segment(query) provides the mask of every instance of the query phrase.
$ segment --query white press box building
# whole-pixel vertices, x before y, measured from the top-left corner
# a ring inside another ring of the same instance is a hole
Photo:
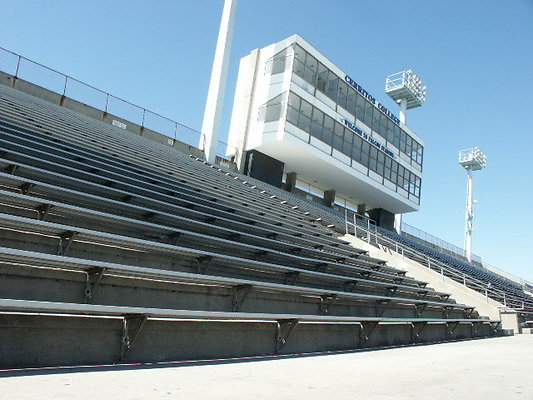
[[[297,34],[258,50],[241,59],[229,135],[229,148],[234,149],[238,165],[243,172],[272,184],[292,190],[310,183],[323,199],[325,205],[332,206],[336,203],[362,212],[366,211],[381,226],[392,228],[395,215],[419,210],[422,177],[423,143],[419,137],[361,86],[355,78],[343,71]]]

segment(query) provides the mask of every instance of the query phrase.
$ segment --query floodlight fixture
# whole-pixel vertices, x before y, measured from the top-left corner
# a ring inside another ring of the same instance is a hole
[[[400,121],[405,124],[406,122],[406,110],[420,106],[425,102],[426,96],[426,86],[424,86],[422,80],[410,69],[390,75],[386,78],[385,92],[396,102],[400,105]]]
[[[467,170],[467,188],[466,211],[465,238],[465,254],[468,261],[472,262],[472,245],[473,223],[474,214],[473,205],[476,201],[473,200],[473,171],[478,171],[485,167],[487,162],[487,156],[477,147],[466,149],[459,152],[459,163]]]
[[[459,162],[466,170],[470,169],[474,171],[480,170],[486,166],[486,155],[477,147],[475,147],[470,149],[466,149],[459,152]]]

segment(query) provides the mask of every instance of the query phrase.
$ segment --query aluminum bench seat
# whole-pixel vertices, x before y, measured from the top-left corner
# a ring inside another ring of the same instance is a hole
[[[214,197],[213,193],[196,187],[192,188],[182,183],[183,179],[171,181],[166,177],[152,173],[150,178],[144,173],[140,174],[121,167],[114,166],[112,158],[99,160],[94,160],[92,155],[80,155],[78,151],[68,151],[68,146],[62,145],[65,149],[59,148],[57,143],[51,142],[55,147],[50,144],[44,144],[35,140],[31,141],[24,141],[18,136],[6,133],[7,129],[2,128],[4,138],[0,138],[0,145],[15,151],[54,162],[80,170],[97,174],[105,179],[115,179],[141,187],[164,192],[172,192],[174,197],[204,205],[225,211],[229,209],[239,214],[245,215],[262,216],[265,212],[256,213],[250,210],[241,209],[219,197]],[[318,226],[301,218],[295,219],[290,217],[295,213],[277,214],[271,210],[272,215],[294,225],[303,227],[307,226],[315,230]],[[249,207],[249,202],[241,200],[238,205],[245,204]]]
[[[267,247],[242,243],[238,241],[224,239],[163,224],[139,220],[61,203],[6,191],[0,190],[0,195],[3,199],[2,203],[4,207],[10,207],[8,211],[12,209],[14,214],[38,218],[40,220],[60,219],[68,218],[70,226],[94,229],[94,224],[98,222],[99,230],[103,232],[122,234],[128,236],[168,243],[179,244],[183,246],[219,252],[223,254],[255,259],[259,253],[262,260],[278,264],[315,266],[319,263],[324,263],[323,267],[330,269],[334,268],[341,269],[345,265],[351,269],[355,268],[361,272],[367,272],[362,268],[358,267],[356,263],[345,262],[341,263],[336,262],[338,255],[319,252],[313,249],[309,249],[311,254],[302,254],[299,247],[291,247],[299,253],[283,252]],[[371,272],[387,272],[390,276],[390,270],[374,267]]]
[[[191,265],[195,265],[199,259],[209,258],[210,262],[229,266],[233,266],[251,270],[252,268],[258,271],[281,271],[285,272],[306,270],[301,268],[269,263],[206,251],[145,240],[65,225],[4,214],[0,214],[0,228],[11,230],[20,234],[44,235],[57,240],[57,253],[64,256],[69,248],[74,242],[86,243],[98,246],[113,246],[131,251],[153,252],[158,254],[179,255],[179,259]],[[366,283],[371,284],[367,274],[360,274],[355,270],[345,269],[341,275],[334,273],[329,273],[330,278],[336,276],[340,284],[352,279],[364,277]],[[396,276],[390,276],[384,273],[375,272],[375,276],[385,279],[390,278],[387,284],[391,286],[403,284],[404,282]],[[420,286],[425,287],[423,281]]]
[[[11,168],[10,173],[27,180],[38,181],[52,182],[56,185],[73,189],[102,197],[124,202],[126,197],[130,203],[148,206],[156,211],[163,210],[167,212],[176,211],[178,215],[233,229],[254,234],[262,234],[266,237],[274,237],[309,247],[323,246],[323,250],[337,252],[336,247],[329,246],[330,241],[323,242],[318,238],[311,238],[290,230],[282,230],[277,226],[267,226],[263,227],[256,224],[246,223],[223,217],[216,218],[209,214],[185,207],[170,204],[147,197],[103,185],[91,183],[76,178],[63,176],[58,173],[54,173],[34,167],[30,167],[25,164],[0,158],[0,168],[4,167],[4,170]],[[356,251],[345,255],[355,259],[358,264],[372,267],[382,266],[384,262],[377,264],[358,259],[361,255]],[[2,174],[2,179],[6,178],[6,174]],[[346,257],[341,253],[339,257]]]
[[[207,179],[201,178],[198,180],[197,178],[196,185],[196,189],[201,186],[203,182],[209,182]],[[220,195],[220,200],[224,200],[224,196],[226,196],[227,194],[227,190],[222,190],[224,191],[219,191]],[[292,218],[295,216],[292,214],[296,214],[298,213],[293,213],[289,215],[286,215],[280,214],[286,218]],[[118,147],[117,152],[119,153],[124,151],[123,147]],[[219,182],[224,184],[231,183],[230,181],[226,179],[225,181],[219,181]],[[242,192],[242,186],[241,189],[241,193],[248,195],[251,193],[249,192]],[[37,124],[33,123],[34,126],[38,125],[42,128],[42,124]],[[257,201],[253,202],[251,202],[250,206],[253,206]],[[261,196],[264,198],[262,199],[257,199],[257,198],[254,200],[264,200],[265,196]],[[212,191],[213,187],[210,186],[209,187]],[[113,146],[112,142],[108,145]],[[235,191],[234,187],[231,191]],[[64,144],[63,147],[66,147],[66,144]],[[324,231],[327,233],[331,234],[332,233]],[[235,196],[229,195],[228,196],[234,197]],[[195,174],[192,175],[193,179]],[[19,123],[22,122],[19,119]],[[207,171],[201,171],[205,173]],[[277,205],[280,206],[279,202]],[[55,128],[57,129],[57,125]],[[226,189],[225,187],[222,189]],[[34,121],[33,118],[32,121]],[[90,140],[93,141],[95,140]],[[220,173],[219,176],[220,178]],[[270,198],[272,197],[267,197]]]
[[[266,229],[266,236],[279,232],[290,234],[297,237],[304,237],[314,244],[336,245],[335,239],[319,237],[315,234],[302,232],[290,226],[284,226],[280,223],[276,224],[265,222],[259,222],[252,218],[239,217],[230,212],[214,210],[204,207],[193,208],[187,204],[179,205],[172,196],[152,191],[142,190],[139,195],[139,189],[130,185],[117,183],[115,187],[110,187],[114,182],[101,179],[99,183],[94,183],[72,176],[61,174],[61,164],[55,164],[56,171],[52,171],[33,166],[29,166],[27,162],[31,157],[11,152],[0,157],[0,167],[9,172],[32,179],[38,179],[53,184],[90,191],[94,194],[117,199],[123,199],[127,198],[138,203],[142,201],[151,206],[157,205],[166,210],[170,208],[178,209],[182,215],[197,216],[198,219],[210,220],[214,223],[224,223],[231,226],[253,226],[253,230],[260,228]],[[351,255],[358,256],[361,254],[353,249]],[[78,175],[90,175],[87,173],[78,173]]]
[[[320,250],[310,246],[307,241],[295,240],[290,236],[282,234],[276,234],[276,239],[245,232],[241,229],[237,230],[224,227],[189,218],[179,215],[137,205],[111,199],[57,186],[7,173],[0,172],[0,186],[11,192],[29,194],[38,201],[47,202],[57,199],[81,206],[89,210],[101,211],[136,219],[142,219],[147,215],[151,216],[150,221],[162,222],[176,229],[181,229],[185,227],[192,232],[203,233],[222,238],[237,240],[242,242],[287,252],[294,249],[297,244],[305,253],[326,255],[331,253],[335,257],[340,257],[335,248],[331,248],[327,246],[320,246]],[[391,272],[399,272],[403,275],[402,271],[391,268]]]
[[[99,261],[69,257],[5,247],[0,247],[0,263],[15,263],[19,265],[27,265],[33,267],[40,267],[74,269],[87,272],[97,269],[111,273],[115,272],[126,273],[130,276],[151,277],[156,277],[168,279],[175,278],[180,282],[216,282],[221,285],[233,286],[245,284],[252,284],[256,287],[267,287],[281,288],[290,291],[295,287],[295,283],[276,284],[266,281],[251,281],[247,279],[230,278],[217,275],[207,276],[203,274],[191,273],[170,270],[150,268]],[[393,285],[382,282],[356,278],[348,280],[341,276],[319,272],[308,271],[296,268],[288,267],[281,270],[288,272],[296,272],[303,277],[308,277],[314,286],[304,286],[300,288],[319,290],[315,293],[329,294],[335,292],[343,295],[352,291],[348,290],[331,290],[331,288],[322,288],[320,284],[321,280],[329,280],[336,283],[352,282],[373,287],[383,287],[390,290],[397,289],[396,293],[412,293],[413,287],[398,284]],[[428,293],[440,297],[441,302],[446,302],[451,294],[440,292],[436,292],[431,289],[419,288],[417,293],[424,296]]]
[[[0,317],[17,324],[23,323],[30,328],[46,321],[49,333],[65,338],[59,347],[42,336],[44,330],[36,329],[31,333],[33,338],[44,345],[39,355],[47,359],[58,356],[66,360],[66,364],[89,364],[107,362],[137,362],[191,358],[182,350],[190,341],[184,342],[189,334],[200,337],[192,343],[205,349],[209,339],[232,348],[223,352],[212,348],[208,349],[210,355],[216,354],[218,358],[236,357],[244,355],[241,346],[235,347],[235,340],[229,339],[237,333],[237,340],[252,340],[258,346],[257,350],[261,355],[300,352],[305,348],[305,337],[319,328],[323,332],[339,333],[338,327],[342,325],[344,334],[353,339],[340,348],[347,349],[362,348],[389,342],[386,338],[392,326],[396,330],[403,325],[403,341],[395,340],[396,344],[411,344],[428,341],[453,338],[456,327],[470,327],[470,337],[497,335],[501,322],[485,319],[394,318],[355,316],[350,317],[277,313],[253,313],[185,310],[160,308],[117,306],[56,302],[34,301],[0,298]],[[20,362],[34,366],[43,366],[34,360],[16,358],[5,362],[20,366]],[[99,344],[97,354],[87,352],[95,342]],[[215,336],[204,333],[212,327],[220,327],[213,332]],[[5,342],[0,344],[0,349],[6,351]],[[424,330],[433,333],[424,338]],[[184,337],[179,328],[187,329]],[[154,360],[153,350],[158,353]],[[160,343],[162,337],[166,342]],[[81,332],[78,326],[84,327]]]
[[[48,302],[11,299],[0,299],[0,310],[11,312],[28,312],[109,316],[122,316],[143,315],[149,317],[181,319],[224,320],[257,321],[274,321],[295,320],[302,323],[309,322],[351,323],[358,324],[364,322],[372,322],[398,324],[410,324],[420,322],[440,324],[455,323],[471,324],[475,323],[497,325],[502,321],[479,318],[448,319],[440,318],[397,318],[375,317],[351,317],[320,315],[305,315],[283,314],[224,312],[218,312],[183,310],[149,308],[137,307],[112,306],[72,303]]]
[[[370,303],[374,302],[379,303],[383,301],[384,297],[336,290],[329,290],[313,287],[283,284],[247,279],[231,278],[213,275],[182,272],[142,267],[47,254],[10,248],[0,247],[0,262],[18,267],[26,266],[30,268],[45,268],[53,270],[71,270],[95,275],[96,288],[105,277],[115,275],[141,279],[150,279],[168,283],[170,282],[178,284],[191,283],[205,285],[214,285],[228,288],[245,288],[250,290],[303,296],[307,297],[314,296],[315,300],[320,298],[332,300]],[[441,302],[433,302],[428,305],[434,308],[444,308],[449,312],[454,310],[471,312],[471,309],[454,303]],[[411,298],[395,297],[384,296],[396,305],[410,306],[428,304],[424,302],[412,303]],[[421,301],[431,301],[425,298]],[[328,312],[321,309],[321,313]]]

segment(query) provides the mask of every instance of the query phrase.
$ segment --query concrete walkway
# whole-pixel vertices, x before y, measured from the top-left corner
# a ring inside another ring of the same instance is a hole
[[[240,362],[180,363],[143,367],[108,367],[0,372],[0,399],[98,399],[250,399],[366,399],[447,399],[490,400],[533,399],[533,335],[518,336],[461,342],[360,352],[288,358],[268,359]]]

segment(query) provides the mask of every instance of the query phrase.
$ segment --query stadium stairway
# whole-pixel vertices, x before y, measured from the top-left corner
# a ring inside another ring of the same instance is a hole
[[[2,368],[219,358],[340,350],[463,339],[498,335],[500,322],[479,316],[472,306],[456,303],[448,293],[440,292],[339,239],[330,222],[315,208],[263,185],[181,153],[176,150],[0,84],[0,347]]]

